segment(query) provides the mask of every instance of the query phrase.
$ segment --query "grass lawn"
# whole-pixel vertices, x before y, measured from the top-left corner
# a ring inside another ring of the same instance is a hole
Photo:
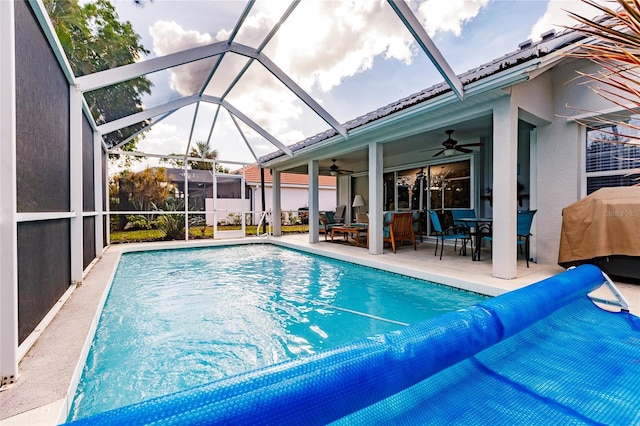
[[[111,243],[146,242],[160,241],[164,240],[164,233],[156,228],[149,230],[117,231],[112,231],[110,237]],[[213,227],[201,227],[191,227],[189,230],[190,239],[213,239]],[[304,233],[308,232],[308,225],[282,225],[282,233]],[[245,236],[256,235],[256,226],[252,226],[245,227]],[[241,226],[226,226],[218,228],[221,230],[240,230]]]

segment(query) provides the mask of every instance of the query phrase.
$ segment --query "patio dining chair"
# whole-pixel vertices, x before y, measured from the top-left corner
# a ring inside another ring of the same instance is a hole
[[[385,214],[383,224],[383,242],[389,242],[391,245],[394,253],[396,253],[396,242],[404,243],[404,241],[408,240],[412,241],[415,250],[417,250],[416,242],[413,225],[413,215],[411,212],[401,213],[395,213],[389,212]]]
[[[459,210],[453,209],[455,210],[451,210],[454,226],[456,232],[468,235],[473,248],[473,237],[478,230],[472,230],[473,225],[467,222],[461,221],[458,219],[468,218],[472,218],[476,217],[475,211],[472,209],[465,209]]]
[[[530,245],[530,239],[532,222],[537,210],[521,210],[517,212],[517,244],[520,248],[521,254],[524,246],[524,253],[526,260],[526,265],[529,269]],[[488,241],[492,242],[492,236],[484,236],[483,238]]]
[[[466,254],[466,246],[471,237],[461,232],[457,232],[455,228],[451,227],[447,229],[443,229],[436,211],[429,210],[429,216],[430,218],[432,231],[436,234],[436,246],[434,255],[437,255],[438,247],[441,243],[440,256],[441,261],[445,240],[454,240],[454,250],[457,250],[457,239],[462,241],[461,253]]]
[[[413,216],[412,218],[413,222],[413,226],[414,234],[415,235],[419,236],[421,243],[423,240],[423,235],[422,224],[423,216],[421,211],[417,210],[416,210],[412,212]]]

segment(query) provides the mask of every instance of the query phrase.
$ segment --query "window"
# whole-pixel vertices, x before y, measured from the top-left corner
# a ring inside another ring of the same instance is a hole
[[[638,183],[637,179],[640,175],[640,146],[635,138],[640,137],[640,121],[640,116],[632,116],[628,125],[632,127],[611,125],[587,129],[586,146],[586,162],[585,167],[587,183],[587,195],[603,187],[630,186]]]
[[[453,209],[468,209],[472,208],[471,197],[471,169],[469,160],[437,165],[429,167],[429,175],[428,184],[425,188],[425,195],[429,200],[429,208],[432,210],[439,210],[440,219],[444,227],[452,225],[453,221],[450,211]]]
[[[472,208],[471,195],[471,161],[467,160],[384,173],[383,178],[384,211],[401,211],[430,209],[437,210],[466,209]]]
[[[471,208],[471,191],[470,160],[429,167],[429,187],[430,209],[438,209]]]

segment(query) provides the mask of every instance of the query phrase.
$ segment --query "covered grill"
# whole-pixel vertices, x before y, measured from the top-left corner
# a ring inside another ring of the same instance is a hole
[[[586,197],[564,208],[558,263],[565,268],[585,263],[595,264],[609,275],[640,280],[640,186],[627,187],[602,188]]]

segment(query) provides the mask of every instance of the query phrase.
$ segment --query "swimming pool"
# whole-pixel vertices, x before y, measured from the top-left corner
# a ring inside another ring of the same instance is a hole
[[[476,303],[486,297],[391,273],[270,245],[244,245],[225,247],[138,252],[123,255],[101,317],[69,417],[73,420],[121,406],[195,386],[242,372],[341,345],[357,338],[386,332]]]

